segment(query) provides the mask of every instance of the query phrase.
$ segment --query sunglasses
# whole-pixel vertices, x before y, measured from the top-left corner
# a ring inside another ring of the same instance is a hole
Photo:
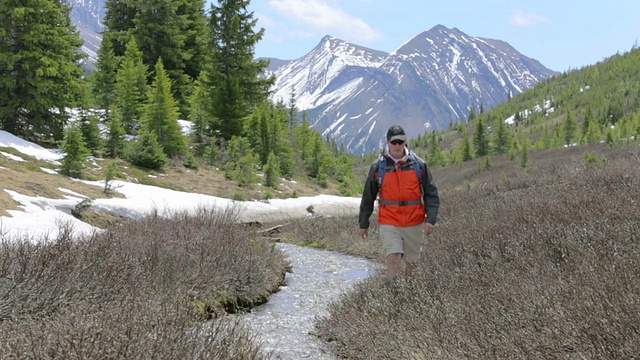
[[[394,140],[390,142],[392,143],[390,144],[397,145],[401,145],[405,143],[404,141],[398,140]]]

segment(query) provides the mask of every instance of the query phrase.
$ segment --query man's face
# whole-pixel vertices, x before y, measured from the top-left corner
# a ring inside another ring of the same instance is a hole
[[[389,151],[391,156],[396,159],[400,159],[404,156],[405,142],[400,140],[394,140],[388,142]]]

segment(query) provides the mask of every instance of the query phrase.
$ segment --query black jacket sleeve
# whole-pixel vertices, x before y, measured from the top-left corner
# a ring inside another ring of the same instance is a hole
[[[436,223],[438,212],[440,201],[439,203],[439,198],[438,191],[428,166],[427,166],[426,162],[422,161],[422,167],[423,165],[425,170],[422,174],[423,197],[423,201],[427,217],[424,221],[433,224]]]
[[[359,225],[360,229],[368,229],[370,225],[369,219],[372,213],[373,213],[375,201],[377,197],[379,189],[379,185],[375,175],[378,167],[378,163],[377,161],[372,164],[365,182],[359,212]]]

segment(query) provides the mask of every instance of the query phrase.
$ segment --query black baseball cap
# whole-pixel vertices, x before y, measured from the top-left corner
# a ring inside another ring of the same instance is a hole
[[[391,141],[398,140],[405,142],[406,140],[406,135],[404,130],[401,126],[397,125],[393,125],[388,129],[387,134],[387,141]]]

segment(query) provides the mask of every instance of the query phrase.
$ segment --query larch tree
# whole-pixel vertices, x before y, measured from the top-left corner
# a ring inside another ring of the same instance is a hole
[[[274,81],[274,77],[267,79],[260,77],[268,65],[267,61],[254,61],[254,48],[256,43],[263,38],[264,30],[254,31],[257,20],[253,18],[253,12],[246,11],[250,1],[246,0],[217,0],[218,5],[212,4],[210,9],[209,28],[207,46],[209,50],[208,57],[205,68],[209,75],[208,85],[211,95],[211,113],[214,120],[213,128],[219,131],[221,136],[227,140],[234,136],[242,135],[245,119],[258,106],[268,100],[269,90]]]
[[[38,141],[61,140],[64,136],[64,128],[68,120],[65,108],[76,106],[80,93],[82,70],[79,62],[83,57],[79,49],[83,44],[70,20],[69,9],[61,0],[1,0],[0,8],[0,128],[28,140]]]

